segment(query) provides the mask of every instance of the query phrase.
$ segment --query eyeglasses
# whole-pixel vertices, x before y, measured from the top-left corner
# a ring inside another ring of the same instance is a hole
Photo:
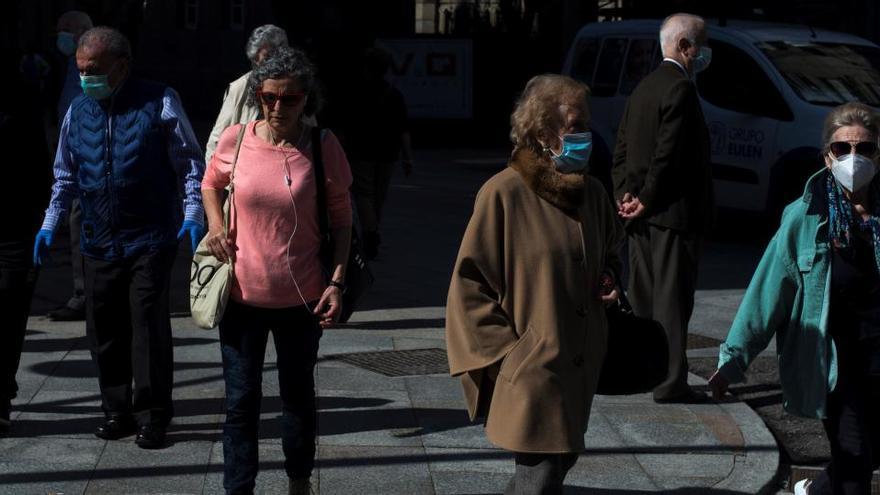
[[[280,101],[282,106],[293,107],[299,104],[305,98],[305,93],[301,92],[295,92],[280,94],[258,90],[256,94],[263,103],[271,108],[275,107],[276,103]]]
[[[830,143],[830,148],[832,155],[836,158],[849,154],[853,151],[857,154],[868,157],[872,157],[878,153],[878,146],[876,142],[869,142],[865,141],[859,142],[854,145],[848,142],[840,141]]]

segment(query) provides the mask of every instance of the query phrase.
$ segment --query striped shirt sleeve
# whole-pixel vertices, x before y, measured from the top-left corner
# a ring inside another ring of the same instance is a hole
[[[76,178],[78,166],[73,159],[68,149],[67,142],[67,137],[70,121],[70,110],[68,109],[61,126],[57,148],[53,166],[55,179],[52,189],[52,194],[41,229],[54,231],[62,219],[66,218],[67,212],[72,200],[79,195],[79,186]]]
[[[202,204],[201,183],[205,170],[205,164],[203,154],[187,116],[183,108],[179,97],[173,89],[167,88],[163,100],[163,106],[161,118],[165,125],[169,144],[169,157],[174,168],[183,183],[184,196],[184,219],[204,225],[204,212]]]

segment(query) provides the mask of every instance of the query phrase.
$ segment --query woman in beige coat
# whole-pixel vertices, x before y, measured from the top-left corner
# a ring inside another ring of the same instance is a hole
[[[471,418],[486,417],[486,435],[493,444],[516,453],[516,473],[505,494],[561,493],[563,478],[585,446],[583,440],[607,342],[607,325],[603,305],[615,301],[622,229],[600,182],[584,173],[591,147],[587,86],[570,78],[557,75],[541,75],[529,81],[511,117],[514,148],[507,169],[488,180],[477,195],[474,211],[463,239],[453,273],[447,302],[446,335],[451,374],[461,377]]]

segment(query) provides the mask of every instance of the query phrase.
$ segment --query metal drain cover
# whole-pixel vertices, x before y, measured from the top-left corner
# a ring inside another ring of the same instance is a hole
[[[353,353],[330,355],[325,358],[344,362],[365,369],[391,377],[415,375],[444,374],[449,374],[446,350],[436,348],[426,348],[425,349],[399,350]]]

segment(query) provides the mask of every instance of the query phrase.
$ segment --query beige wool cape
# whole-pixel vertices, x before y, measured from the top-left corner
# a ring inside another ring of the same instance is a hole
[[[446,313],[446,335],[450,372],[461,378],[471,420],[486,416],[486,435],[493,444],[510,451],[537,453],[582,452],[590,410],[607,344],[607,324],[598,281],[604,270],[618,275],[620,266],[618,255],[624,232],[600,181],[580,174],[560,174],[546,157],[524,150],[514,150],[508,168],[488,180],[477,194],[474,211],[463,238],[449,289]]]

